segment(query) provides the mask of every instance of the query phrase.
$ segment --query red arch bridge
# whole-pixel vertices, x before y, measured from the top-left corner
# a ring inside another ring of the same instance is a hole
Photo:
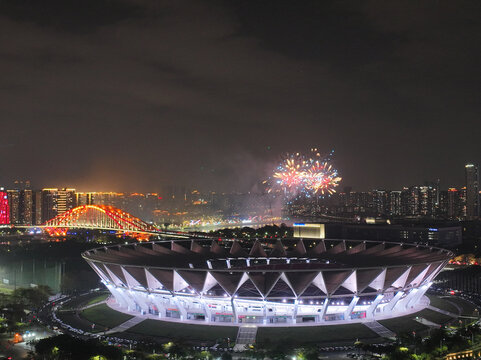
[[[84,205],[79,206],[59,215],[43,224],[43,228],[51,235],[57,236],[66,235],[69,229],[87,229],[113,231],[131,236],[141,240],[146,240],[152,235],[166,234],[153,225],[149,224],[138,218],[126,212],[114,207],[105,205]]]

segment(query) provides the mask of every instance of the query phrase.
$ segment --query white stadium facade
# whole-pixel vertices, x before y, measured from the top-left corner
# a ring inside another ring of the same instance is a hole
[[[263,326],[330,324],[400,316],[418,310],[428,304],[424,295],[435,277],[454,255],[450,251],[421,245],[372,241],[333,240],[319,239],[265,239],[256,241],[194,238],[111,246],[94,249],[83,253],[83,257],[100,277],[113,296],[109,304],[118,310],[150,318],[213,325],[231,325],[251,323]]]

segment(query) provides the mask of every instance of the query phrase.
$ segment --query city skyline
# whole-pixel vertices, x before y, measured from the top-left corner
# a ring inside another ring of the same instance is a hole
[[[348,221],[354,217],[360,220],[375,217],[390,219],[446,220],[450,221],[469,220],[479,220],[480,215],[479,166],[471,163],[465,165],[466,177],[466,185],[460,188],[441,188],[439,182],[434,182],[395,189],[373,189],[369,191],[353,191],[349,188],[316,199],[310,192],[287,193],[281,189],[259,193],[229,193],[201,192],[180,186],[165,187],[162,192],[92,192],[78,191],[74,188],[54,188],[32,189],[30,181],[16,181],[17,189],[0,188],[0,224],[40,225],[79,206],[103,205],[112,206],[131,213],[135,216],[157,223],[180,222],[193,224],[208,222],[217,222],[221,219],[229,219],[246,220],[255,218],[259,221],[280,221],[315,216],[331,216]]]
[[[0,183],[5,183],[13,173],[17,179],[29,177],[36,184],[67,184],[86,189],[150,189],[160,183],[214,185],[222,191],[249,191],[272,170],[282,153],[317,147],[323,151],[336,150],[335,162],[346,184],[361,189],[384,187],[393,188],[439,178],[446,184],[462,184],[463,173],[450,171],[461,167],[468,161],[481,162],[478,139],[481,128],[479,120],[480,49],[477,45],[479,2],[421,4],[310,2],[295,3],[227,1],[186,2],[90,1],[86,3],[52,1],[0,2],[2,53],[0,64],[5,73],[0,82],[2,131]]]
[[[206,193],[247,193],[251,192],[258,193],[269,192],[265,179],[259,178],[253,188],[241,190],[237,189],[231,189],[224,191],[210,187],[202,188],[194,184],[190,185],[179,183],[168,183],[158,184],[148,188],[142,188],[132,183],[123,188],[104,187],[98,188],[83,188],[78,186],[74,183],[55,183],[36,184],[31,182],[29,178],[12,178],[6,179],[0,186],[5,188],[22,190],[26,188],[38,190],[52,188],[71,188],[83,193],[143,193],[150,194],[155,193],[161,196],[165,193],[166,189],[183,189],[184,192],[199,191]],[[378,186],[368,186],[365,188],[361,188],[352,183],[345,181],[343,177],[339,182],[340,187],[335,188],[336,192],[355,191],[362,192],[376,190],[400,190],[414,186],[420,186],[438,184],[440,190],[448,190],[451,188],[462,188],[467,186],[468,182],[466,173],[466,169],[474,167],[478,170],[479,164],[476,162],[466,162],[458,172],[457,177],[461,177],[460,183],[447,183],[440,178],[435,178],[431,179],[425,178],[418,182],[409,182],[396,187],[391,187],[381,184]],[[320,194],[319,197],[324,197],[329,196],[329,194]],[[271,171],[277,171],[274,167]],[[274,175],[272,179],[276,180]]]

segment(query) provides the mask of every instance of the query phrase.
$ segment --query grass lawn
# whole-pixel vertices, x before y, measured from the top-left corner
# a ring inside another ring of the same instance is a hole
[[[359,339],[363,339],[380,338],[377,334],[362,324],[351,324],[347,325],[312,326],[300,327],[259,327],[257,334],[257,343],[291,343],[294,341],[298,344],[308,343],[341,342]]]
[[[129,333],[133,333],[170,339],[181,339],[203,341],[215,341],[216,339],[230,337],[234,342],[237,336],[238,328],[231,326],[214,326],[176,323],[157,320],[147,319],[127,330]]]
[[[133,317],[133,316],[116,311],[112,309],[105,304],[101,304],[96,306],[86,309],[81,312],[81,317],[93,323],[101,325],[106,327],[111,328],[115,327],[125,322]]]
[[[105,294],[101,294],[91,299],[86,303],[83,306],[93,305],[94,304],[104,301],[109,297],[110,293],[103,293]]]
[[[92,330],[92,324],[88,321],[76,315],[75,311],[65,311],[63,312],[58,312],[57,315],[64,323],[68,324],[77,329],[85,331],[92,332],[104,331],[106,328],[102,326],[96,326]]]
[[[10,295],[13,293],[13,289],[9,287],[4,286],[2,285],[4,284],[0,285],[0,292],[1,294]]]
[[[81,296],[76,297],[66,303],[61,307],[66,310],[71,309],[75,309],[83,307],[87,305],[88,304],[92,304],[94,300],[99,298],[103,296],[108,296],[110,292],[104,291],[100,292],[94,292]],[[95,301],[98,302],[103,300],[98,300],[100,301]]]
[[[474,311],[476,308],[476,306],[470,302],[458,297],[452,296],[448,296],[450,297],[443,297],[445,300],[453,303],[457,305],[462,309],[462,314],[460,315],[467,316],[472,316],[474,315]]]
[[[439,309],[450,312],[454,314],[459,315],[459,312],[457,307],[447,299],[438,297],[439,296],[428,295],[428,297],[430,301],[430,305]]]
[[[447,323],[452,320],[453,320],[453,318],[447,315],[428,309],[425,309],[415,314],[415,316],[418,316],[423,318],[427,320],[441,325]]]
[[[397,334],[415,331],[420,332],[427,329],[430,328],[414,320],[416,316],[420,316],[418,312],[414,314],[401,317],[391,318],[393,319],[379,320],[378,322],[390,330]]]

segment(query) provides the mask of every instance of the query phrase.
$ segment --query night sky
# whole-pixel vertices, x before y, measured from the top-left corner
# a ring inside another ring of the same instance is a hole
[[[440,178],[442,187],[463,185],[465,161],[481,161],[481,2],[477,1],[352,1],[212,1],[0,0],[0,185],[16,179],[30,179],[34,186],[73,186],[83,190],[158,190],[162,184],[179,184],[219,191],[253,191],[284,152],[306,150],[314,146],[325,152],[335,149],[335,163],[344,179],[341,185],[363,190],[378,188],[394,189]]]

